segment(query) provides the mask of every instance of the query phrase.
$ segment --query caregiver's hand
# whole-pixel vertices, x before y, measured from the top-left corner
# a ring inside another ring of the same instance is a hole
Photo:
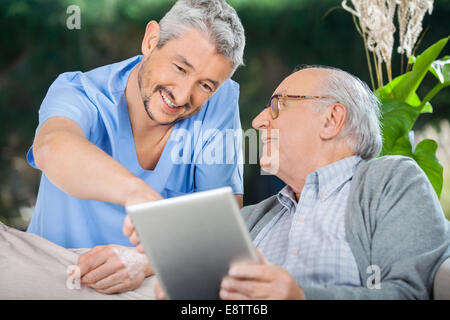
[[[152,201],[159,200],[163,199],[159,194],[154,191],[150,192],[148,190],[140,193],[135,192],[131,194],[126,201],[125,206],[126,206]],[[136,244],[138,252],[145,253],[141,245],[140,246],[140,241],[138,237],[134,227],[129,216],[126,216],[123,226],[123,234],[129,238],[131,243]],[[154,189],[149,188],[152,190]]]
[[[153,274],[152,270],[145,255],[139,252],[136,248],[117,245],[109,245],[105,246],[98,246],[81,255],[78,261],[78,265],[80,269],[81,283],[95,290],[100,293],[109,294],[124,292],[133,290],[140,286],[145,278]]]
[[[141,244],[138,236],[129,216],[126,216],[123,227],[123,234],[128,237],[129,237],[130,242],[137,246],[137,250],[142,253],[144,253],[144,250]]]

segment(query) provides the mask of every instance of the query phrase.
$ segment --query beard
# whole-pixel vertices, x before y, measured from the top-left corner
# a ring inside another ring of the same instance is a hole
[[[174,124],[174,123],[183,119],[184,119],[184,117],[180,115],[180,116],[171,121],[166,122],[158,121],[153,115],[151,111],[150,104],[151,98],[143,95],[141,90],[141,96],[144,106],[146,113],[150,119],[159,124],[160,125],[168,126]],[[160,90],[156,89],[161,86],[157,86],[153,92],[154,94],[158,92]]]
[[[178,116],[178,117],[171,121],[166,122],[160,121],[156,118],[152,112],[151,107],[151,96],[158,94],[162,91],[173,100],[176,100],[173,94],[169,89],[162,85],[156,85],[152,92],[150,96],[144,93],[143,88],[144,77],[143,74],[146,73],[146,78],[145,80],[146,84],[150,84],[152,74],[148,67],[147,63],[151,56],[150,56],[143,62],[138,74],[138,84],[141,97],[146,113],[151,120],[161,125],[167,126],[172,125],[177,122],[181,120],[185,119],[194,115],[200,111],[201,107],[196,108],[194,112],[188,113],[192,108],[189,102],[178,108],[184,107],[187,113]]]

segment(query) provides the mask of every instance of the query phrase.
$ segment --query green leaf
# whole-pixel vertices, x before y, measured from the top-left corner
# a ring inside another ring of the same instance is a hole
[[[437,149],[437,144],[434,140],[426,139],[420,142],[416,147],[414,152],[413,152],[411,143],[407,134],[396,139],[388,155],[402,155],[414,159],[425,173],[433,187],[439,199],[442,190],[443,182],[443,168],[439,162],[435,154]]]
[[[445,56],[445,57],[439,60],[434,61],[431,65],[429,69],[430,72],[437,78],[439,82],[445,85],[450,85],[450,56]]]
[[[415,149],[413,156],[415,160],[425,173],[430,181],[439,199],[441,194],[443,183],[443,168],[439,162],[436,156],[436,152],[438,145],[434,140],[430,139],[425,139],[418,144]]]
[[[383,87],[375,91],[375,93],[382,103],[382,122],[383,148],[380,156],[385,155],[401,155],[413,158],[426,174],[439,198],[440,196],[443,184],[443,169],[436,157],[437,143],[429,138],[422,141],[413,149],[408,134],[417,118],[419,113],[432,112],[433,108],[428,101],[443,87],[450,85],[450,56],[447,56],[440,60],[436,60],[450,37],[440,40],[426,50],[419,57],[410,57],[410,62],[414,64],[411,71],[397,77]],[[422,102],[416,92],[428,71],[429,71],[439,80],[439,84],[434,87],[425,97]]]
[[[449,39],[449,37],[440,40],[428,48],[420,55],[416,59],[411,71],[396,78],[386,85],[375,92],[380,99],[386,99],[386,98],[408,101],[418,88],[429,69],[431,65],[437,58]]]
[[[398,88],[398,83],[403,80],[401,79],[408,76],[405,74],[394,79],[383,87],[374,92],[381,101],[386,100],[393,100],[395,97],[395,91],[397,86]],[[408,98],[405,102],[414,107],[418,108],[422,102],[418,95],[414,91]],[[424,107],[421,113],[432,113],[433,111],[432,105],[428,101]]]
[[[404,102],[396,100],[384,100],[382,103],[382,124],[383,146],[381,155],[391,154],[392,150],[400,138],[407,135],[412,128],[419,114],[418,109]]]
[[[406,73],[395,78],[390,82],[381,88],[380,88],[375,91],[375,95],[381,100],[390,99],[395,99],[396,97],[396,92],[398,85],[402,78],[404,78],[408,75]]]
[[[428,102],[427,102],[424,107],[421,111],[421,114],[426,113],[433,113],[433,109],[432,105]]]
[[[422,102],[418,95],[415,93],[414,93],[408,98],[409,99],[405,102],[412,106],[417,108],[421,106]],[[422,113],[431,113],[433,112],[433,108],[431,104],[428,102],[427,102],[421,112]]]
[[[412,146],[410,141],[408,135],[403,135],[396,140],[391,149],[389,153],[389,155],[401,155],[413,158]]]
[[[418,56],[413,66],[411,71],[406,74],[408,76],[402,79],[398,84],[398,90],[397,94],[396,99],[407,100],[410,95],[416,92],[416,91],[429,69],[431,65],[438,57],[440,53],[448,41],[449,37],[442,39],[431,46]]]

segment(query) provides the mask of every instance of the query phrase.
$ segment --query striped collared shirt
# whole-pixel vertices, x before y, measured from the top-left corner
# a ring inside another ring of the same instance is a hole
[[[278,199],[284,208],[267,224],[254,240],[256,247],[259,247],[269,262],[283,267],[291,274],[300,286],[325,287],[335,285],[360,286],[361,282],[357,265],[346,238],[345,231],[345,216],[347,200],[353,175],[357,166],[362,159],[358,156],[351,156],[326,166],[308,175],[297,204],[293,190],[288,186],[284,187],[278,194]]]

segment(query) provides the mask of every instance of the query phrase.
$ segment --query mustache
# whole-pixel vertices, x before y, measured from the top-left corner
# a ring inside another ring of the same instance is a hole
[[[155,93],[159,91],[162,91],[167,95],[173,100],[176,101],[176,99],[172,93],[172,92],[162,85],[157,85],[154,90],[153,93]],[[183,105],[187,110],[191,109],[191,106],[189,102]]]

